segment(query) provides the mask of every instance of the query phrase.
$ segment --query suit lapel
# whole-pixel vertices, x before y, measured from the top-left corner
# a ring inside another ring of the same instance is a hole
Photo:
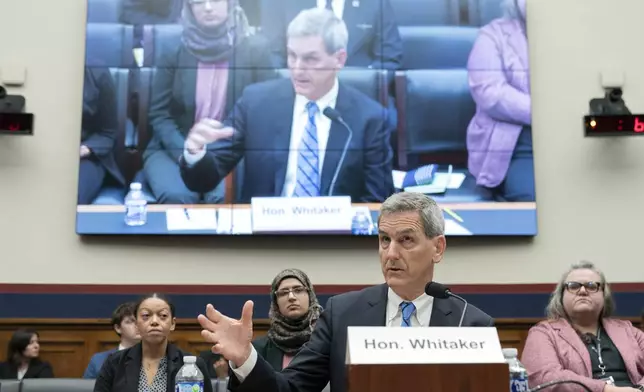
[[[321,195],[327,195],[334,175],[341,157],[345,144],[349,135],[344,126],[337,121],[332,121],[325,153],[321,176],[320,191]],[[339,83],[338,96],[336,102],[336,109],[343,117],[350,126],[352,122],[351,115],[352,111],[351,104],[351,99],[348,95],[347,90]]]
[[[609,319],[603,320],[603,328],[605,332],[610,338],[618,350],[625,364],[626,369],[629,376],[633,376],[638,374],[637,365],[637,355],[632,355],[637,352],[632,351],[632,346],[630,343],[633,339],[628,335],[627,330],[614,323]]]
[[[275,182],[274,196],[280,196],[284,185],[290,149],[291,133],[295,95],[290,79],[283,79],[274,101],[276,105],[267,112],[268,123],[267,131],[273,133],[273,155],[275,178]]]
[[[168,343],[167,352],[167,392],[173,392],[175,383],[174,380],[176,374],[182,365],[182,353],[172,344]]]
[[[387,321],[386,318],[387,294],[388,287],[385,283],[378,286],[374,286],[374,290],[373,294],[368,294],[366,302],[363,309],[354,313],[357,319],[355,323],[351,323],[350,325],[363,326],[386,326]]]
[[[454,320],[454,314],[452,305],[449,298],[445,299],[434,298],[430,320],[429,326],[440,327],[450,327],[458,325],[458,320]]]
[[[184,104],[186,103],[193,103],[189,105],[186,104],[186,109],[190,109],[186,116],[194,121],[195,116],[196,102],[196,90],[197,86],[198,64],[197,59],[184,49],[179,51],[178,66],[175,70],[179,75],[180,89]]]
[[[282,369],[283,367],[284,353],[275,346],[274,346],[270,340],[267,343],[266,357],[266,361],[275,369]]]
[[[137,392],[138,388],[139,378],[142,365],[142,347],[140,343],[130,348],[125,360],[125,379],[126,390],[123,392]]]
[[[559,320],[552,325],[557,331],[562,340],[566,341],[576,352],[583,361],[586,373],[585,376],[592,377],[592,371],[590,357],[588,351],[580,337],[571,325],[566,320]]]

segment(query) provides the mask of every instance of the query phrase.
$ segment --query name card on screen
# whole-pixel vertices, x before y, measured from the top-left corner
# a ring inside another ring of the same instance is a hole
[[[303,197],[291,198],[283,197],[261,198],[251,198],[252,224],[253,233],[294,233],[298,232],[351,233],[352,211],[351,198],[347,196],[333,196],[331,197]]]
[[[503,363],[504,359],[501,346],[496,328],[492,327],[381,327],[348,327],[348,333],[346,362],[353,365],[368,364],[462,364]]]

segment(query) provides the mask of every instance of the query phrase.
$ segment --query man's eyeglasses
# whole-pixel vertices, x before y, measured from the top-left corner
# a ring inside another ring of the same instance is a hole
[[[276,295],[278,298],[282,298],[286,297],[291,293],[292,293],[296,296],[300,296],[307,292],[307,288],[300,286],[299,286],[291,288],[287,288],[276,291]]]
[[[583,286],[588,293],[595,293],[599,291],[602,286],[600,282],[587,282],[583,283],[579,282],[564,282],[564,286],[568,292],[575,294],[579,292]]]

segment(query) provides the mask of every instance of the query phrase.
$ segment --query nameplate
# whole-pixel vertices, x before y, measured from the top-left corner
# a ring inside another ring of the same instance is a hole
[[[503,363],[504,359],[500,342],[496,328],[491,327],[348,327],[348,333],[346,363],[351,365],[398,364],[468,364]]]
[[[351,198],[347,196],[332,197],[295,197],[251,198],[252,228],[254,233],[297,233],[308,232],[341,233],[339,234],[350,233],[352,221],[352,211]]]

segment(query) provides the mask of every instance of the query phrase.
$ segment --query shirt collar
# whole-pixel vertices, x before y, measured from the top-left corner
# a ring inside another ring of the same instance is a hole
[[[336,77],[333,87],[323,96],[315,102],[317,104],[320,114],[322,114],[322,111],[327,107],[335,108],[339,87],[339,83]],[[297,94],[295,100],[295,113],[306,113],[306,104],[311,101],[304,96]]]
[[[420,325],[429,325],[429,318],[431,315],[429,311],[433,304],[433,298],[424,293],[412,301],[416,309],[415,316]],[[400,308],[400,304],[405,301],[390,288],[388,288],[387,311],[387,325],[401,312]]]

